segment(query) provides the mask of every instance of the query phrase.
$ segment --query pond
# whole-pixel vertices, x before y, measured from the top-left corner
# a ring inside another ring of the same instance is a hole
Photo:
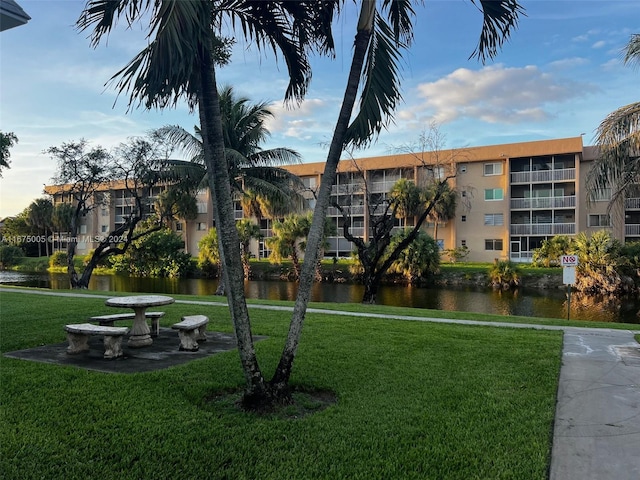
[[[567,295],[564,289],[550,290],[520,289],[513,291],[498,291],[480,288],[429,287],[430,288],[389,285],[380,287],[377,303],[383,305],[451,311],[460,311],[506,315],[514,315],[553,318],[567,318]],[[90,290],[176,294],[213,295],[217,287],[217,280],[197,279],[141,278],[109,275],[92,275]],[[593,297],[580,298],[572,293],[570,319],[579,320],[634,323],[640,325],[640,318],[637,314],[640,309],[640,300],[636,298],[622,300],[613,305]],[[6,272],[0,271],[0,284],[58,289],[68,289],[68,278],[66,274]],[[363,289],[362,285],[321,283],[316,283],[313,287],[311,300],[317,302],[358,303],[362,300]],[[245,292],[249,299],[294,300],[297,293],[297,283],[282,281],[250,281],[245,282]]]

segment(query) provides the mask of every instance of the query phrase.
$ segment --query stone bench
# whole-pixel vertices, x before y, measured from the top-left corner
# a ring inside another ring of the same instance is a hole
[[[184,351],[197,351],[199,348],[198,341],[206,341],[206,328],[209,321],[208,317],[204,315],[194,315],[190,316],[183,316],[180,322],[172,325],[172,328],[178,330],[180,341],[180,345],[179,350]]]
[[[94,316],[90,317],[90,321],[98,322],[102,326],[113,326],[115,321],[128,320],[133,320],[135,317],[135,313],[114,314]],[[145,312],[145,317],[151,319],[151,336],[159,336],[159,319],[165,315],[165,312]]]
[[[76,354],[89,351],[88,339],[92,335],[104,335],[104,359],[113,359],[123,356],[123,353],[121,344],[123,336],[130,330],[126,327],[117,327],[96,325],[87,323],[81,324],[69,324],[64,327],[67,334],[69,345],[67,349],[67,354]]]

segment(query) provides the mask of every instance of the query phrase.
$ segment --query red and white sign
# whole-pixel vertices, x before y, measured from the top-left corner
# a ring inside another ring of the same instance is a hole
[[[562,255],[560,261],[561,259],[561,265],[564,266],[577,266],[578,264],[578,256],[576,255]]]

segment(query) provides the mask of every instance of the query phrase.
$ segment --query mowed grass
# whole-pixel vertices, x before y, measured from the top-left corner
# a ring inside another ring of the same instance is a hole
[[[187,478],[228,479],[547,479],[562,339],[561,332],[450,325],[360,317],[338,316],[312,312],[307,317],[291,382],[297,386],[330,390],[338,396],[335,405],[305,417],[260,416],[240,411],[230,403],[209,400],[217,393],[234,390],[244,383],[238,355],[235,350],[160,371],[135,374],[112,374],[1,357],[0,477],[8,479],[164,479]],[[73,298],[2,292],[0,296],[0,349],[5,352],[64,341],[63,324],[85,321],[91,314],[112,313],[101,298]],[[253,333],[270,337],[255,346],[264,374],[271,375],[279,357],[290,316],[288,312],[251,309]],[[204,314],[210,316],[209,330],[232,332],[227,306],[175,304],[161,308],[167,312],[161,323],[167,327],[185,314]]]

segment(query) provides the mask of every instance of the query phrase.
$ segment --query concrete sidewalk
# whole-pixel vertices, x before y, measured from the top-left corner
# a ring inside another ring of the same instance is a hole
[[[504,322],[488,322],[374,314],[312,309],[307,311],[334,315],[385,318],[395,320],[418,321],[496,327],[564,331],[563,355],[557,397],[550,476],[550,480],[640,480],[640,347],[634,339],[634,334],[640,334],[640,329],[632,331],[623,330],[519,324]],[[106,298],[101,296],[44,290],[9,289],[0,287],[0,292],[19,292],[32,294],[74,296]],[[225,306],[219,301],[202,301],[176,300],[176,303]],[[260,305],[250,305],[249,309],[262,309],[292,311],[292,307]]]
[[[573,331],[564,333],[563,361],[560,374],[555,420],[550,480],[594,480],[599,479],[626,480],[640,480],[640,349],[631,332],[606,330],[600,333],[591,330],[587,332]]]

